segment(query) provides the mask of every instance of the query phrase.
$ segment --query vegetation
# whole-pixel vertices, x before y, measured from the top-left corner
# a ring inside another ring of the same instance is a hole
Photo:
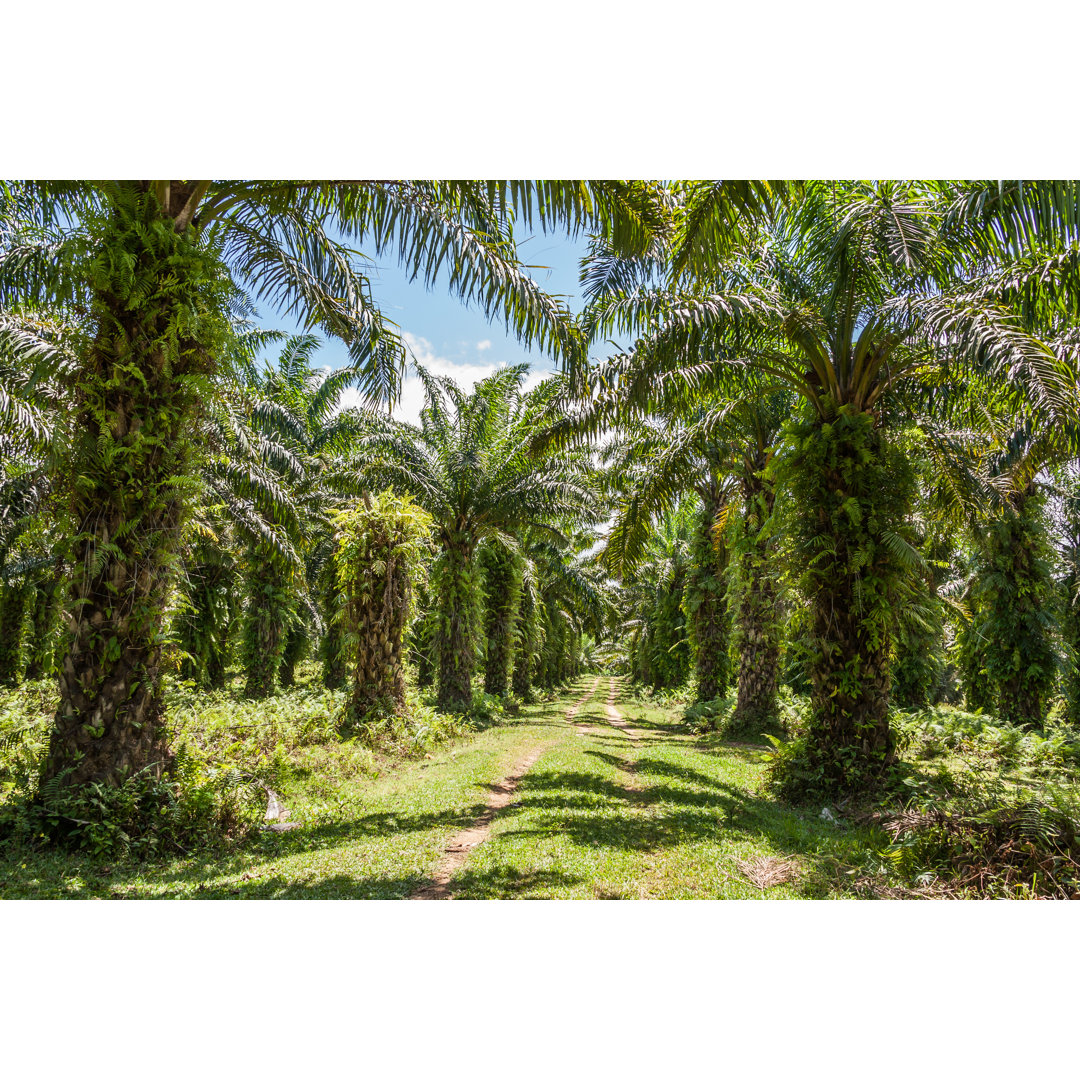
[[[1080,299],[1080,185],[1074,182],[100,182],[0,184],[0,854],[13,895],[410,895],[427,887],[464,896],[610,896],[1075,895],[1080,889],[1080,574]],[[375,306],[356,243],[478,306],[561,369],[533,385],[527,364],[498,368],[469,388],[413,364],[424,395],[418,425],[389,416],[407,366],[406,340]],[[579,312],[543,292],[517,254],[524,229],[588,234]],[[479,817],[500,778],[512,778],[512,805],[492,817],[488,839],[441,885],[439,863],[454,835]],[[256,304],[294,316],[304,331],[292,336],[257,329]],[[349,361],[334,370],[320,363],[321,334],[343,342]],[[365,873],[342,874],[345,855],[364,859]]]

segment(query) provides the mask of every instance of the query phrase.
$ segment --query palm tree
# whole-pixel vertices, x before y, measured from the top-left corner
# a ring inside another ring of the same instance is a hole
[[[479,548],[479,564],[483,571],[485,659],[484,692],[501,697],[509,690],[517,633],[517,623],[522,591],[522,575],[521,560],[518,553],[499,540],[491,540]]]
[[[807,750],[825,786],[848,787],[862,783],[894,758],[888,717],[890,634],[897,589],[919,558],[902,534],[913,496],[914,474],[889,434],[902,412],[905,386],[947,378],[955,368],[1007,373],[1012,395],[1059,422],[1075,403],[1074,345],[1063,320],[1076,314],[1080,185],[1030,189],[1022,185],[878,183],[803,184],[799,198],[779,207],[767,227],[734,233],[710,211],[710,186],[689,187],[667,261],[667,281],[653,288],[629,273],[598,294],[588,321],[594,336],[606,330],[641,334],[620,391],[630,400],[645,400],[658,382],[697,384],[722,367],[753,370],[803,399],[804,413],[788,426],[780,475],[801,511],[794,531],[804,567],[800,583],[813,612],[808,663],[814,705]],[[721,248],[709,240],[721,232],[728,239]]]
[[[610,630],[616,610],[614,586],[597,559],[595,534],[588,530],[568,528],[564,541],[527,529],[519,545],[524,559],[522,603],[518,625],[513,690],[525,701],[531,696],[534,677],[539,684],[550,688],[577,675],[586,633],[599,641]]]
[[[523,389],[527,364],[504,369],[479,382],[468,396],[449,379],[433,377],[417,364],[426,394],[420,428],[387,420],[372,423],[371,432],[357,444],[362,473],[371,483],[410,494],[435,519],[438,555],[432,576],[438,604],[438,704],[447,710],[467,710],[472,700],[471,681],[475,662],[478,592],[476,553],[481,540],[488,539],[516,551],[519,531],[530,527],[560,539],[559,520],[591,521],[599,513],[588,470],[580,455],[564,453],[532,454],[530,441],[549,422],[564,387],[555,378],[526,393]],[[512,632],[513,620],[503,620],[501,633]]]
[[[991,706],[1005,722],[1041,728],[1058,665],[1055,645],[1057,613],[1053,575],[1056,559],[1049,528],[1047,497],[1059,495],[1052,475],[1075,460],[1079,446],[1077,425],[1045,425],[993,410],[1001,404],[991,387],[980,387],[979,414],[983,429],[970,431],[956,466],[966,468],[966,474],[953,486],[975,491],[976,499],[954,499],[953,520],[965,523],[974,542],[971,574],[964,594],[969,611],[960,639],[971,703]]]
[[[631,669],[636,678],[656,689],[679,686],[688,677],[690,669],[689,637],[684,606],[684,590],[690,565],[692,541],[698,518],[691,500],[684,500],[658,515],[647,536],[643,551],[633,570],[624,579],[632,617],[624,625],[629,632]]]
[[[608,543],[608,562],[629,568],[640,550],[651,516],[671,507],[684,494],[695,490],[702,503],[688,580],[685,604],[696,655],[699,701],[713,700],[725,693],[729,682],[728,627],[733,620],[738,662],[736,724],[749,727],[774,717],[780,647],[777,540],[772,524],[776,490],[770,466],[783,419],[790,413],[791,398],[751,379],[739,386],[662,389],[642,408],[649,408],[644,424],[633,427],[634,404],[613,395],[626,427],[638,433],[618,453],[617,473],[624,478],[625,495]]]
[[[76,524],[70,604],[76,623],[60,676],[60,703],[43,776],[75,783],[116,780],[144,768],[159,772],[168,756],[160,688],[161,621],[176,569],[179,540],[194,497],[195,420],[215,395],[215,383],[230,342],[229,316],[245,310],[244,289],[256,299],[346,342],[351,362],[333,377],[337,384],[357,383],[371,402],[392,400],[405,356],[401,342],[372,301],[359,256],[348,241],[365,239],[376,253],[396,251],[406,269],[430,285],[442,271],[453,292],[504,319],[520,337],[567,357],[577,346],[563,308],[540,289],[518,262],[508,225],[515,212],[546,227],[615,223],[627,244],[639,243],[652,230],[652,195],[640,185],[560,183],[146,181],[5,183],[0,194],[0,329],[7,346],[43,361],[59,358],[73,405],[63,461],[69,507]],[[26,336],[42,312],[61,320],[64,332],[45,354]],[[7,394],[0,413],[14,415]]]

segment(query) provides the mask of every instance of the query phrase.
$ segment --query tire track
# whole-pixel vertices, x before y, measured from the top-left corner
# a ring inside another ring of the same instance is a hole
[[[457,833],[449,840],[443,856],[428,882],[409,896],[409,900],[452,900],[451,880],[466,862],[471,851],[487,839],[493,822],[499,811],[510,803],[521,779],[552,744],[548,741],[530,751],[514,763],[510,772],[495,785],[483,811],[468,828]],[[572,722],[580,709],[596,691],[600,681],[599,676],[585,695],[567,710],[566,721]]]
[[[608,699],[605,704],[605,712],[608,723],[622,731],[630,739],[637,740],[641,737],[640,733],[631,729],[622,714],[615,705],[617,694],[617,680],[613,677],[610,684]]]

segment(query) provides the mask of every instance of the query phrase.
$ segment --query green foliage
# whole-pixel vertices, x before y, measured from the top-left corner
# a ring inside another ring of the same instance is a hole
[[[28,655],[26,678],[31,679],[54,676],[58,670],[59,656],[65,642],[61,619],[65,582],[59,569],[54,567],[51,572],[38,576],[34,584],[33,605],[29,628]]]
[[[1063,694],[1068,718],[1073,725],[1080,729],[1080,598],[1080,583],[1074,573],[1065,579],[1062,609],[1061,631],[1067,652],[1066,664],[1063,673]]]
[[[26,632],[33,592],[27,583],[21,580],[13,583],[0,582],[0,686],[14,686],[22,681],[27,659]]]
[[[296,681],[296,668],[309,654],[311,647],[311,638],[306,624],[298,618],[289,627],[286,634],[279,674],[280,685],[285,689],[293,687]]]
[[[372,498],[367,496],[351,509],[334,513],[337,541],[333,558],[340,599],[335,619],[342,632],[342,645],[351,677],[349,714],[353,722],[362,723],[381,715],[400,714],[404,707],[403,642],[414,613],[415,584],[424,575],[433,524],[432,517],[407,495],[399,496],[389,489]]]
[[[980,649],[969,648],[981,662],[978,673],[990,683],[993,706],[1006,723],[1041,726],[1058,664],[1052,640],[1055,591],[1051,576],[1052,552],[1046,534],[1042,498],[1034,493],[1018,497],[1001,515],[980,531],[975,582],[972,589],[973,618],[968,641],[981,643]],[[974,668],[974,658],[967,663]]]
[[[527,705],[533,701],[532,681],[535,660],[540,648],[541,631],[533,581],[523,578],[521,595],[515,631],[515,646],[512,685],[513,694]]]
[[[479,553],[479,563],[483,573],[484,587],[484,625],[486,658],[484,684],[485,693],[496,696],[504,695],[509,688],[516,642],[516,627],[521,598],[522,574],[519,557],[502,542],[493,541],[481,546]]]
[[[186,734],[179,738],[169,772],[158,778],[144,771],[112,786],[98,783],[70,786],[60,777],[39,781],[57,694],[54,683],[28,683],[0,699],[0,839],[19,848],[35,848],[55,844],[103,858],[128,859],[151,858],[239,840],[264,816],[265,795],[251,780],[250,772],[208,751],[205,728],[197,740]],[[184,698],[175,704],[182,714]]]
[[[322,566],[318,579],[318,595],[324,631],[318,645],[318,658],[321,664],[323,686],[330,690],[339,690],[345,685],[347,677],[347,658],[344,651],[343,635],[337,618],[338,604],[338,592],[335,567],[332,558]]]
[[[683,597],[683,609],[687,619],[688,635],[697,677],[697,691],[700,701],[708,701],[724,695],[731,683],[732,675],[729,647],[731,620],[727,598],[728,551],[724,538],[714,530],[713,514],[703,510],[693,541]]]
[[[204,686],[221,688],[229,653],[229,637],[233,619],[231,593],[235,583],[232,567],[217,559],[208,558],[188,565],[186,575],[187,587],[175,628],[178,646],[185,656],[182,670],[184,677]]]
[[[737,706],[731,720],[730,732],[751,734],[774,727],[778,719],[776,698],[779,676],[779,661],[782,642],[780,572],[777,556],[777,520],[775,512],[775,483],[771,468],[762,462],[761,471],[743,474],[743,507],[733,548],[734,560],[729,599],[735,613],[734,643],[739,658]]]
[[[242,627],[241,661],[246,673],[245,695],[254,699],[265,698],[274,692],[285,651],[289,627],[297,617],[295,592],[285,571],[258,548],[251,547],[247,555],[247,570],[245,582],[247,598]]]
[[[945,654],[943,635],[943,604],[924,586],[902,606],[897,623],[894,658],[892,664],[892,698],[897,706],[903,708],[921,708],[931,704],[944,676]]]
[[[438,702],[442,711],[468,713],[472,702],[472,677],[479,643],[480,607],[481,593],[473,546],[461,533],[448,534],[444,530],[439,536],[441,549],[432,566],[432,586],[437,599],[438,622],[436,634],[439,661]]]
[[[6,835],[12,843],[32,846],[47,841],[98,857],[125,860],[189,852],[189,848],[240,839],[265,816],[265,793],[234,770],[201,769],[181,748],[167,777],[154,777],[144,772],[126,778],[118,785],[90,784],[67,786],[61,773],[40,785],[33,800],[18,792],[10,805],[0,809],[0,836]]]
[[[816,419],[791,424],[785,434],[791,446],[781,469],[794,506],[799,508],[793,528],[796,555],[801,561],[800,587],[812,610],[805,661],[810,680],[814,714],[805,739],[811,776],[806,781],[849,790],[871,783],[895,757],[888,715],[890,634],[898,588],[917,558],[901,532],[912,497],[914,477],[905,455],[883,437],[872,416],[843,405],[829,424]]]
[[[951,888],[992,896],[1041,895],[1071,897],[1080,885],[1080,793],[1075,784],[1080,761],[1080,742],[1069,728],[1043,736],[1014,724],[943,706],[897,716],[893,721],[906,747],[907,774],[893,799],[900,809],[886,808],[881,819],[891,841],[878,853],[891,870],[906,880],[942,879]]]
[[[648,533],[646,550],[625,582],[629,587],[634,618],[629,626],[633,678],[657,690],[680,686],[688,680],[691,668],[691,654],[684,591],[691,564],[691,542],[700,522],[689,499],[660,515],[653,530]]]

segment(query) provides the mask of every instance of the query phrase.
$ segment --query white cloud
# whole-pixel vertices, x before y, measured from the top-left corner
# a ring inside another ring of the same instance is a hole
[[[427,339],[405,332],[402,336],[412,357],[416,360],[432,375],[447,376],[466,391],[471,390],[475,384],[506,365],[502,363],[458,363],[436,355],[431,344]],[[399,400],[392,413],[394,419],[418,425],[420,413],[424,400],[423,386],[420,379],[410,371],[403,380]],[[530,371],[524,382],[524,388],[529,391],[551,375],[552,371]],[[354,388],[344,390],[341,399],[341,407],[346,408],[359,405],[360,395]],[[489,341],[480,345],[490,345]]]
[[[492,346],[492,342],[486,339],[485,340],[479,341],[476,346],[477,351],[484,351],[490,349]]]

